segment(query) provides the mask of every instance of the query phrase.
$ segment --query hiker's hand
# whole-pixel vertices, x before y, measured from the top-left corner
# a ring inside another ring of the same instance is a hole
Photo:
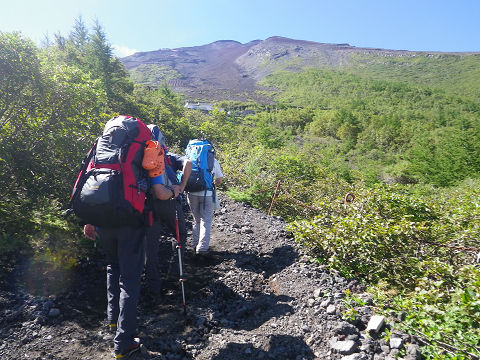
[[[183,193],[185,188],[185,184],[180,183],[178,186],[179,190],[179,193]]]
[[[222,182],[223,181],[223,177],[218,177],[220,178],[215,178],[214,181],[215,186],[219,186]]]
[[[175,194],[174,198],[176,198],[180,195],[179,194],[183,192],[183,190],[180,185],[172,185],[171,187],[173,190]]]
[[[97,235],[97,234],[96,230],[94,226],[90,224],[86,224],[83,231],[86,238],[87,237],[88,239],[95,240]]]

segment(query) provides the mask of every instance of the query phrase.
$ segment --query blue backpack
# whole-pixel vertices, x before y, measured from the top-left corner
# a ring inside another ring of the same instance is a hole
[[[192,161],[192,171],[185,188],[185,191],[190,192],[194,192],[212,190],[214,189],[212,172],[214,165],[214,159],[215,151],[211,143],[207,140],[194,139],[189,141],[185,153],[187,158]]]

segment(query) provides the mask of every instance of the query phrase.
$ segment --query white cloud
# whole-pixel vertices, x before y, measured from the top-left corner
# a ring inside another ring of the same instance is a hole
[[[119,57],[125,57],[133,54],[137,52],[139,52],[139,50],[134,49],[119,45],[113,45],[114,54]]]

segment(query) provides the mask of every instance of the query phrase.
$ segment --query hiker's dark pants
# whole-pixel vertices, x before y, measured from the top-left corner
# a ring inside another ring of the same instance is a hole
[[[143,272],[145,248],[144,244],[145,236],[145,228],[141,227],[137,228],[131,227],[121,227],[119,228],[103,228],[99,230],[99,237],[106,254],[107,264],[107,298],[108,302],[107,311],[107,315],[109,323],[117,323],[117,331],[114,340],[114,350],[117,352],[123,352],[133,344],[137,326],[136,317],[136,310],[139,298],[141,273]]]
[[[160,292],[162,284],[162,277],[167,271],[169,259],[172,255],[171,250],[165,251],[165,247],[170,247],[166,244],[161,244],[163,249],[159,252],[161,232],[165,226],[176,240],[175,208],[177,210],[181,249],[183,259],[183,254],[187,235],[185,219],[181,201],[178,199],[174,200],[154,200],[154,213],[155,221],[154,225],[147,230],[147,239],[146,254],[147,258],[145,271],[148,286],[151,291],[155,293]]]

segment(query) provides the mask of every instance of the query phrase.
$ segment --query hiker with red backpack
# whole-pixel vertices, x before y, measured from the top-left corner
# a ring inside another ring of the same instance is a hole
[[[151,130],[152,136],[152,140],[156,141],[163,147],[164,151],[165,170],[160,179],[165,186],[178,187],[180,195],[174,199],[170,200],[164,200],[157,198],[153,200],[153,204],[154,224],[147,230],[146,243],[146,263],[145,270],[148,287],[151,295],[156,299],[161,295],[163,277],[167,271],[162,269],[167,262],[167,253],[159,254],[161,230],[164,224],[172,234],[176,237],[178,227],[178,246],[183,256],[187,234],[185,218],[182,206],[181,194],[185,187],[191,172],[192,166],[192,162],[183,156],[169,152],[165,144],[165,138],[157,125],[151,124],[147,126]],[[181,173],[181,180],[179,183],[177,173]]]
[[[203,255],[208,252],[210,243],[210,235],[214,209],[216,201],[217,201],[215,187],[221,184],[223,180],[223,174],[218,160],[214,157],[215,153],[213,146],[208,140],[203,140],[195,139],[189,141],[186,150],[186,157],[191,160],[193,165],[191,175],[186,185],[187,199],[194,219],[192,233],[192,245],[197,255]]]
[[[71,196],[71,210],[84,222],[84,235],[91,239],[99,238],[106,255],[107,267],[107,316],[110,330],[114,334],[114,353],[116,359],[139,355],[142,348],[139,339],[135,337],[137,325],[136,312],[140,291],[140,280],[144,265],[145,247],[145,232],[151,217],[145,206],[150,182],[155,196],[161,199],[176,198],[179,193],[178,187],[170,187],[155,182],[155,177],[151,178],[142,165],[146,147],[152,133],[143,122],[130,116],[117,116],[106,123],[102,136],[98,138],[84,161]]]

